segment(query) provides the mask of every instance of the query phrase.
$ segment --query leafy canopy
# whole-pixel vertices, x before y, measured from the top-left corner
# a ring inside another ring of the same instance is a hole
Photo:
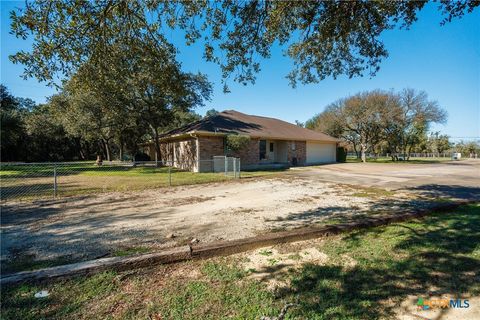
[[[166,45],[166,36],[173,30],[183,32],[187,45],[200,40],[204,47],[204,59],[218,63],[221,67],[224,82],[231,77],[242,84],[253,83],[260,68],[260,59],[270,57],[272,47],[278,45],[284,49],[284,54],[291,58],[294,66],[288,76],[292,84],[317,82],[327,77],[375,75],[388,52],[380,38],[382,32],[396,27],[407,28],[416,21],[418,11],[425,7],[426,1],[266,1],[248,0],[202,1],[179,0],[175,1],[143,0],[58,0],[28,1],[24,11],[11,13],[13,34],[24,39],[33,35],[32,51],[20,51],[10,57],[13,62],[25,64],[24,77],[33,77],[53,83],[55,76],[70,76],[84,61],[100,59],[108,55],[110,46],[115,43],[141,40],[151,42],[154,48]],[[439,0],[438,7],[445,23],[473,11],[480,3],[474,0],[460,1]]]
[[[250,141],[250,137],[246,135],[228,134],[226,137],[226,144],[227,150],[237,152],[237,151],[241,151],[243,149],[248,145]]]

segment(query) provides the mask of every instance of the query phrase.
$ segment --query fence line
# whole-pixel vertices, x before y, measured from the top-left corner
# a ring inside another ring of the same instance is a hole
[[[406,158],[407,156],[411,158],[451,158],[453,154],[453,153],[449,152],[446,152],[442,153],[413,153],[407,154],[409,155],[398,153],[400,154],[393,155],[402,158]],[[392,157],[392,154],[388,153],[375,154],[373,153],[368,153],[365,155],[369,158],[390,157]],[[347,155],[349,157],[357,157],[357,154],[354,152],[348,152]],[[473,154],[469,155],[462,155],[462,156],[470,158],[477,158],[477,154]]]
[[[96,193],[101,192],[119,191],[142,190],[164,187],[220,181],[227,179],[240,179],[240,162],[239,158],[225,157],[224,164],[220,167],[215,165],[214,160],[184,161],[144,161],[128,162],[114,161],[110,162],[104,161],[100,164],[94,161],[78,162],[19,163],[0,163],[0,200],[37,199],[47,199]],[[201,171],[199,173],[191,171]]]

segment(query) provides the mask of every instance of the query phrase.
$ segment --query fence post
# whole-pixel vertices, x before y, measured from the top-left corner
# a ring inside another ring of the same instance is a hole
[[[225,176],[227,176],[228,161],[228,157],[226,155],[225,157],[225,162],[224,166]]]
[[[236,158],[232,158],[233,162],[232,160],[233,164],[233,166],[234,180],[236,177],[236,168],[237,170],[236,165],[237,165],[236,160],[237,160]]]
[[[240,175],[241,173],[241,165],[240,158],[238,158],[238,179],[242,178],[241,177]]]
[[[170,186],[172,185],[171,180],[171,167],[172,163],[170,163],[169,167],[168,165],[169,180],[169,186]]]
[[[56,164],[54,164],[54,168],[53,172],[54,176],[54,183],[53,187],[55,188],[53,188],[54,194],[54,198],[58,197],[57,196],[57,171]]]

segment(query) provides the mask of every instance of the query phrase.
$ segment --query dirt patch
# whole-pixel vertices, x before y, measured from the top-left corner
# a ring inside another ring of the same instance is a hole
[[[244,270],[249,272],[250,277],[266,283],[269,290],[274,290],[288,285],[288,273],[295,269],[299,269],[305,263],[325,264],[328,259],[327,255],[317,249],[307,240],[302,242],[293,243],[272,247],[268,247],[238,255],[242,261],[241,265]]]
[[[211,200],[215,199],[215,197],[199,196],[194,196],[190,197],[172,199],[168,200],[170,201],[165,202],[165,205],[173,207],[188,205],[205,202]]]

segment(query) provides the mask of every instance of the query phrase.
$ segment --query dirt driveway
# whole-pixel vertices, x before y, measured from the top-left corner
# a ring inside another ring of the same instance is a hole
[[[366,215],[384,212],[394,212],[409,206],[429,205],[441,198],[480,198],[479,177],[480,161],[463,161],[455,163],[411,165],[407,164],[342,164],[296,169],[273,177],[190,186],[135,192],[112,193],[54,201],[18,202],[4,203],[2,207],[1,257],[2,264],[26,258],[33,260],[47,260],[64,259],[74,261],[118,254],[119,251],[136,249],[149,250],[181,244],[196,238],[203,242],[224,239],[236,239],[250,236],[270,230],[283,230],[287,228],[360,218]],[[385,191],[386,187],[396,192]]]

